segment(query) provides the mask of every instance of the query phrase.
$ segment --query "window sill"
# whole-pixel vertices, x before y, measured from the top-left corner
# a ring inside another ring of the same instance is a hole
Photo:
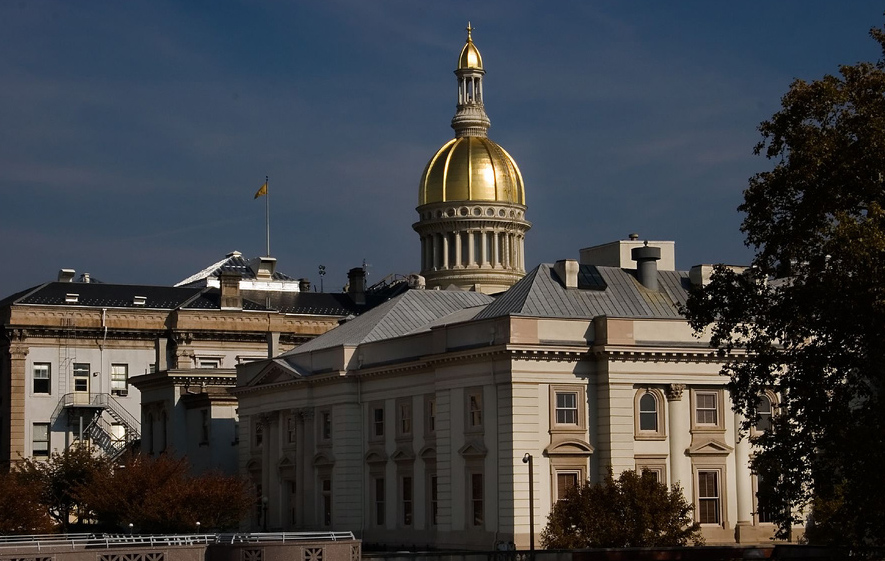
[[[638,441],[663,441],[667,439],[666,434],[656,433],[636,433],[633,438]]]

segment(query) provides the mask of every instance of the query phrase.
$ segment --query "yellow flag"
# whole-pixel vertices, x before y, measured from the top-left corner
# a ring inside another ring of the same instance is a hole
[[[256,199],[262,196],[268,195],[267,194],[267,182],[265,182],[255,194],[254,198]]]

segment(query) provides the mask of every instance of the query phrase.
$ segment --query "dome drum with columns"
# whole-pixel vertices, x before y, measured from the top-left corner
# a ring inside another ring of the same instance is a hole
[[[506,290],[525,274],[524,234],[532,225],[525,220],[525,191],[522,176],[514,159],[499,145],[486,137],[490,122],[484,110],[482,80],[485,73],[480,53],[472,42],[471,29],[468,25],[468,38],[459,58],[458,68],[455,72],[458,79],[458,106],[451,125],[455,132],[455,138],[446,143],[429,161],[422,176],[419,191],[419,221],[412,226],[421,237],[421,275],[425,277],[428,288],[446,288],[453,285],[463,289],[492,293]]]

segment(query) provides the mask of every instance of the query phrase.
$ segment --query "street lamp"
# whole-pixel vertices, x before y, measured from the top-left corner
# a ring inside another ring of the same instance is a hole
[[[533,555],[534,549],[534,502],[533,463],[533,456],[529,453],[525,453],[522,462],[528,464],[529,482],[529,502],[530,524],[530,550]]]
[[[198,534],[200,533],[201,525],[201,524],[198,520],[196,523],[196,533]]]
[[[133,534],[134,523],[129,523],[128,525],[130,536]]]
[[[263,522],[263,532],[267,532],[267,526],[268,504],[269,500],[267,496],[263,496],[261,500],[262,504]]]

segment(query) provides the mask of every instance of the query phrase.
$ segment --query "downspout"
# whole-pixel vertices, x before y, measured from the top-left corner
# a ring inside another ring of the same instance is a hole
[[[361,447],[360,461],[361,471],[361,483],[365,484],[365,458],[366,435],[365,420],[367,412],[363,412],[361,392],[361,376],[357,376],[357,402],[359,410],[360,420],[359,424],[361,433],[360,439]],[[364,537],[366,513],[366,489],[364,488],[361,493],[360,534],[360,540]]]
[[[104,370],[103,353],[103,349],[106,343],[107,335],[108,328],[106,319],[107,315],[107,308],[102,308],[101,325],[103,332],[103,336],[101,344],[99,345],[100,355],[100,363],[99,372],[103,374]],[[104,376],[102,375],[99,380],[99,384],[101,384],[103,380]],[[91,391],[90,393],[101,393],[101,388],[100,386],[98,392]],[[90,389],[92,389],[92,385],[90,383]]]

